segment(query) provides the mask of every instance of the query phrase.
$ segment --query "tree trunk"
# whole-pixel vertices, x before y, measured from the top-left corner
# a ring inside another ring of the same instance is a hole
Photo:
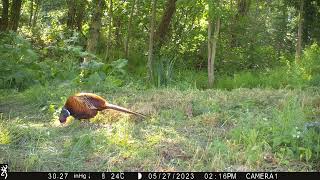
[[[19,24],[21,10],[21,6],[22,0],[13,0],[11,8],[10,17],[10,28],[11,30],[16,32],[18,28]]]
[[[148,70],[148,74],[147,75],[149,80],[153,81],[153,72],[152,67],[153,61],[153,57],[154,39],[155,24],[156,12],[156,6],[157,0],[152,0],[152,14],[150,18],[150,25],[149,40],[149,44],[148,59],[147,66]]]
[[[297,63],[299,63],[301,59],[302,47],[302,42],[303,20],[303,12],[304,0],[300,0],[299,18],[298,31],[297,38],[296,53],[295,58]]]
[[[31,0],[30,3],[30,10],[29,23],[29,27],[33,26],[32,25],[33,11],[34,7],[33,6],[33,0]]]
[[[69,30],[73,30],[74,28],[75,23],[76,7],[76,0],[67,0],[68,12],[67,23],[67,27]]]
[[[166,36],[169,30],[171,20],[176,9],[176,1],[178,0],[168,0],[166,6],[166,8],[161,19],[161,21],[156,32],[155,37],[156,38],[155,42],[157,43],[156,45],[156,49],[158,50],[160,49],[162,45],[165,40],[165,36]]]
[[[78,1],[77,0],[76,8],[77,6],[76,10],[75,19],[75,25],[78,31],[82,33],[82,24],[86,9],[86,1],[82,0]]]
[[[208,43],[208,87],[211,88],[213,84],[213,75],[212,58],[212,36],[211,38],[212,34],[212,25],[211,20],[212,19],[208,18],[208,39],[207,37]]]
[[[216,25],[215,23],[215,28],[213,38],[211,37],[212,31],[212,26],[210,18],[209,17],[208,24],[208,84],[209,88],[211,88],[213,87],[214,79],[214,62],[215,60],[217,43],[220,29],[220,18],[217,18]]]
[[[3,9],[2,10],[2,16],[0,24],[0,31],[6,31],[8,28],[9,10],[9,0],[2,0]]]
[[[247,15],[248,12],[250,7],[251,1],[252,0],[237,0],[237,9],[238,7],[237,15],[242,17],[246,15]]]
[[[230,47],[234,47],[233,41],[234,43],[235,39],[235,35],[233,31],[233,30],[235,27],[235,16],[233,15],[231,16],[230,17],[230,25],[228,27],[228,31],[230,32],[228,32],[230,40],[229,43],[230,43],[229,45]],[[234,5],[234,4],[233,0],[230,0],[230,10],[233,11]]]
[[[119,16],[115,16],[113,20],[114,20],[115,32],[115,44],[116,48],[122,47],[121,46],[121,40],[120,36],[121,22],[121,18]]]
[[[125,58],[128,59],[129,49],[129,42],[130,38],[129,40],[131,33],[131,27],[132,23],[133,15],[135,4],[135,2],[137,1],[133,0],[131,10],[128,24],[127,29],[127,34],[125,42]]]
[[[34,28],[36,25],[38,15],[40,4],[41,6],[41,0],[37,0],[36,2],[36,6],[35,11],[33,17],[32,27]]]
[[[110,54],[111,42],[112,31],[113,11],[113,1],[111,0],[109,2],[109,27],[107,40],[107,44],[105,57],[106,59],[111,57]]]
[[[241,34],[244,30],[243,28],[239,28],[239,23],[244,23],[240,21],[248,14],[250,8],[251,0],[237,0],[236,3],[237,12],[236,12],[235,16],[234,16],[230,26],[233,31],[230,31],[231,36],[230,45],[232,47],[237,47],[239,44],[238,37],[237,37],[240,32]],[[233,6],[232,0],[231,2],[232,3],[231,5]]]
[[[103,14],[104,4],[104,0],[95,0],[93,1],[94,5],[94,10],[91,21],[89,32],[89,36],[87,42],[87,51],[93,53],[95,53],[99,38],[101,25],[101,18]],[[89,61],[89,59],[88,58],[84,58],[84,62]]]

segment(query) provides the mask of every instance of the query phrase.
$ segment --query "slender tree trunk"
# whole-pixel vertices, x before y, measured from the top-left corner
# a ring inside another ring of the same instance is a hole
[[[237,6],[238,10],[237,14],[242,17],[246,15],[248,13],[251,2],[251,0],[237,0]]]
[[[230,47],[231,47],[235,46],[233,44],[233,40],[234,42],[235,36],[233,31],[235,24],[235,16],[231,15],[233,16],[230,16],[230,23],[228,27],[229,35],[230,40],[229,43]],[[232,0],[230,0],[230,9],[233,10],[234,6],[234,1]]]
[[[2,0],[3,9],[2,10],[2,16],[0,24],[0,31],[6,31],[8,28],[9,10],[9,0]]]
[[[213,87],[214,79],[214,64],[215,60],[217,43],[220,29],[220,18],[217,18],[217,20],[215,24],[215,26],[213,38],[211,37],[212,31],[212,26],[210,18],[209,17],[208,24],[208,84],[209,88],[211,88]]]
[[[208,38],[207,36],[208,44],[208,87],[211,88],[213,84],[213,75],[212,58],[212,36],[211,38],[212,34],[212,27],[211,18],[208,18]]]
[[[32,25],[33,11],[34,7],[33,6],[33,0],[31,0],[30,3],[30,10],[29,23],[29,27],[33,26]]]
[[[112,31],[113,17],[113,1],[111,0],[109,2],[109,27],[107,40],[107,44],[105,57],[106,59],[111,57],[110,54],[111,42]]]
[[[10,17],[10,29],[13,31],[17,31],[19,24],[21,10],[21,6],[22,0],[13,0],[11,8]]]
[[[32,27],[33,29],[36,25],[38,16],[39,9],[41,4],[41,0],[37,0],[36,2],[36,6],[35,11],[33,17]]]
[[[78,1],[77,2],[76,8],[77,6],[75,17],[75,25],[77,29],[81,34],[82,32],[82,24],[86,8],[86,1],[82,0]]]
[[[125,58],[128,59],[129,49],[129,42],[130,38],[129,40],[131,33],[131,28],[133,16],[135,6],[135,2],[137,1],[133,0],[130,14],[128,25],[127,30],[127,34],[125,42]]]
[[[94,5],[94,10],[93,15],[91,21],[89,32],[89,36],[87,42],[87,51],[93,53],[95,53],[99,38],[101,25],[101,18],[103,14],[104,4],[104,0],[95,0],[93,1]],[[89,61],[89,59],[88,58],[84,58],[84,62]]]
[[[303,20],[303,12],[304,0],[300,0],[299,18],[298,30],[297,39],[296,51],[295,58],[297,63],[299,63],[301,60],[302,46],[302,42]]]
[[[215,25],[214,37],[213,37],[212,52],[211,50],[212,54],[212,67],[213,71],[212,76],[213,74],[212,81],[213,79],[212,85],[213,87],[214,79],[215,79],[214,70],[214,68],[215,70],[214,65],[216,54],[217,45],[220,29],[220,16],[217,20],[216,24]]]
[[[76,0],[67,0],[68,11],[67,24],[67,28],[71,30],[75,29],[74,28],[75,23],[76,7]]]
[[[149,43],[148,60],[147,64],[148,72],[148,79],[152,81],[153,79],[153,70],[152,66],[153,62],[154,40],[155,22],[156,14],[156,6],[157,0],[152,0],[152,11],[150,19],[150,26],[149,39]]]
[[[115,16],[113,20],[114,20],[115,32],[115,44],[116,48],[120,48],[121,46],[121,39],[120,35],[121,25],[121,18],[119,16]]]

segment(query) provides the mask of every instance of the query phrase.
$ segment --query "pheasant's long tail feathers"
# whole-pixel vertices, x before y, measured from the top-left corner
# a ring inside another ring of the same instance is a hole
[[[123,107],[118,106],[113,104],[107,104],[106,109],[111,109],[123,112],[132,114],[140,116],[145,118],[146,116],[146,115],[136,112],[130,110]]]

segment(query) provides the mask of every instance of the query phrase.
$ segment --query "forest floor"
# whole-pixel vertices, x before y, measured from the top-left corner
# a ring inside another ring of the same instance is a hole
[[[65,125],[61,125],[58,119],[58,114],[66,98],[78,90],[59,86],[55,87],[37,87],[21,92],[0,91],[0,163],[8,163],[11,171],[320,171],[319,150],[316,154],[313,148],[320,148],[319,134],[315,134],[317,141],[309,142],[309,147],[304,136],[304,126],[306,122],[319,121],[320,109],[320,89],[294,90],[284,89],[280,90],[256,89],[235,89],[231,91],[215,90],[189,90],[183,91],[171,89],[128,90],[123,88],[107,92],[95,92],[108,99],[111,103],[119,105],[147,114],[149,118],[143,119],[110,110],[101,113],[89,121],[76,121],[70,118]]]

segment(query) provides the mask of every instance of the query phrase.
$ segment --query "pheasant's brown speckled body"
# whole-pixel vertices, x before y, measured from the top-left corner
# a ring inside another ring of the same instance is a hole
[[[98,111],[101,111],[105,109],[113,109],[119,111],[137,115],[145,117],[143,116],[145,115],[135,112],[131,111],[127,109],[116,105],[110,104],[103,98],[95,94],[91,93],[79,93],[72,96],[70,96],[67,100],[64,106],[61,111],[59,119],[61,123],[65,122],[67,117],[71,115],[72,116],[77,119],[89,119],[94,117],[97,115]]]

